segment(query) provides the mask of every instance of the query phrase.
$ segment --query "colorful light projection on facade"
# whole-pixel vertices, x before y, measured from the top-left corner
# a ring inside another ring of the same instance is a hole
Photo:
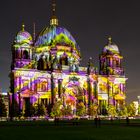
[[[104,53],[119,54],[119,50],[117,45],[113,43],[112,42],[112,38],[110,36],[108,39],[108,45],[105,46],[103,50]]]
[[[21,68],[32,68],[32,48],[33,42],[32,37],[26,30],[25,32],[25,28],[24,30],[25,26],[23,23],[21,31],[18,32],[15,38],[12,48],[12,60],[13,58],[12,62],[13,60],[12,65],[12,70],[14,67]]]
[[[99,106],[100,115],[102,113],[102,109],[107,108],[108,105],[112,104],[117,108],[125,103],[126,94],[125,87],[126,79],[124,75],[124,71],[121,63],[123,58],[120,54],[118,47],[112,43],[111,37],[109,40],[108,45],[105,46],[101,55],[100,56],[100,64],[99,75],[97,70],[94,66],[92,62],[92,58],[90,58],[87,67],[81,67],[80,64],[81,57],[79,48],[75,40],[70,33],[66,29],[59,26],[55,21],[57,19],[54,15],[51,20],[51,25],[41,31],[33,43],[32,38],[28,32],[24,30],[24,25],[22,25],[22,30],[17,34],[16,38],[12,47],[12,68],[10,76],[11,80],[11,91],[13,95],[12,99],[16,97],[17,102],[20,103],[20,110],[25,110],[26,109],[25,105],[27,100],[33,104],[45,104],[46,109],[50,110],[53,106],[58,100],[63,102],[63,106],[71,106],[73,111],[76,110],[76,104],[82,102],[85,106],[87,110],[91,105],[95,104]]]
[[[87,108],[91,103],[98,103],[101,109],[102,105],[107,107],[109,103],[117,107],[119,103],[124,104],[125,98],[125,84],[126,78],[124,78],[123,72],[119,73],[111,72],[111,70],[114,71],[118,69],[124,70],[121,67],[121,60],[123,57],[117,53],[109,53],[107,50],[105,54],[104,50],[102,55],[100,55],[101,69],[100,71],[101,75],[98,75],[97,72],[92,63],[92,59],[89,60],[88,67],[79,67],[79,65],[71,65],[71,63],[65,64],[61,63],[61,68],[58,72],[58,67],[53,67],[47,71],[47,69],[37,70],[37,66],[33,66],[31,70],[30,64],[32,63],[37,64],[36,59],[34,61],[34,57],[28,57],[31,63],[27,63],[26,62],[28,60],[20,58],[20,62],[25,62],[24,67],[15,67],[13,71],[15,76],[14,85],[14,90],[15,96],[18,100],[20,94],[21,100],[22,108],[24,103],[24,98],[30,98],[31,102],[34,104],[41,101],[43,99],[47,100],[48,104],[52,104],[50,103],[55,102],[51,100],[56,100],[60,98],[63,102],[63,106],[71,105],[72,109],[75,110],[77,102],[83,102]],[[62,54],[65,49],[65,53],[71,51],[69,47],[57,44],[55,48],[57,48],[56,52],[55,52],[46,46],[44,47],[35,47],[37,48],[33,55],[38,56],[35,54],[43,54],[41,55],[47,54],[48,59],[46,62],[50,63],[49,65],[51,66],[55,64],[59,64],[58,60],[53,55],[55,54],[59,58]],[[68,53],[63,55],[70,56]],[[46,59],[42,59],[44,64],[45,60]],[[18,60],[17,57],[14,62]],[[107,69],[104,71],[105,66]],[[48,52],[50,53],[48,56]],[[50,56],[51,54],[51,58],[49,58]],[[67,60],[70,61],[70,59]]]
[[[33,36],[29,35],[31,34],[26,31],[25,32],[25,28],[24,30],[25,26],[26,25],[22,24],[22,30],[18,32],[15,38],[15,42],[14,40],[15,43],[20,45],[23,44],[27,44],[32,45],[33,44],[32,37]]]
[[[120,55],[118,47],[113,43],[112,42],[111,38],[109,38],[109,42],[108,45],[105,46],[103,51],[101,55],[100,56],[100,74],[105,75],[119,75],[117,76],[122,75],[122,76],[124,75],[124,71],[122,67],[122,63],[121,65],[123,57]]]
[[[126,102],[124,102],[126,97],[125,93],[126,95],[125,83],[126,79],[122,78],[112,77],[107,77],[102,76],[98,77],[98,99],[101,100],[108,100],[106,101],[110,103],[108,104],[117,105],[117,102],[119,102],[119,100],[123,101],[124,104]]]
[[[38,37],[35,43],[35,46],[50,46],[54,47],[58,44],[68,45],[74,47],[72,48],[78,47],[78,46],[75,40],[69,32],[64,28],[57,26],[51,26],[49,27],[44,28],[41,32],[40,32]]]
[[[59,64],[59,63],[64,65],[73,64],[79,64],[80,58],[81,58],[80,51],[80,50],[76,42],[72,36],[66,29],[55,25],[52,25],[48,27],[43,29],[40,33],[36,40],[35,45],[35,53],[34,57],[38,60],[43,57],[44,61],[47,61],[47,63],[50,63],[50,58],[51,60],[51,61],[56,60],[55,62]]]
[[[100,54],[100,68],[99,72],[100,74],[98,77],[98,98],[100,102],[100,104],[103,104],[103,106],[108,106],[108,104],[111,104],[117,107],[118,107],[125,104],[126,95],[126,91],[125,86],[127,78],[125,78],[124,71],[124,70],[122,67],[122,61],[123,57],[121,55],[119,51],[118,46],[113,43],[111,38],[109,38],[109,40],[108,45],[105,46],[103,50],[102,54]]]

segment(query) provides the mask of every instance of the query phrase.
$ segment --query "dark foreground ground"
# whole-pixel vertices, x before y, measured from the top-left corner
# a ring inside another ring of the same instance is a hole
[[[55,123],[53,122],[42,121],[38,121],[26,122],[28,121],[22,122],[0,122],[0,140],[139,140],[140,138],[140,120],[131,120],[129,125],[124,121],[126,120],[117,120],[112,122],[110,121],[101,121],[101,124],[95,125],[94,121],[89,121],[85,120],[87,121],[63,121]]]

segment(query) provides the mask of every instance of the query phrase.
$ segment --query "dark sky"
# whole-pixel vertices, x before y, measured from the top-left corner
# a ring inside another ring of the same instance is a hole
[[[126,77],[128,77],[127,86],[127,101],[137,100],[137,96],[140,95],[140,73],[139,75],[140,69],[140,11],[140,5],[139,0],[57,0],[57,14],[59,21],[59,25],[63,26],[69,30],[78,43],[80,47],[82,56],[83,57],[82,64],[86,65],[89,57],[92,56],[94,60],[94,65],[98,67],[98,58],[103,48],[107,42],[107,38],[111,35],[114,41],[118,46],[124,58],[123,64],[125,68]],[[32,26],[34,21],[36,24],[36,33],[43,29],[43,27],[49,25],[50,13],[50,0],[23,0],[25,1],[17,0],[3,0],[0,4],[0,65],[1,63],[0,72],[0,86],[2,89],[2,91],[7,91],[9,87],[9,80],[8,75],[10,71],[11,55],[11,45],[17,32],[21,29],[22,22],[24,22],[26,26],[26,30],[32,34],[33,30]]]

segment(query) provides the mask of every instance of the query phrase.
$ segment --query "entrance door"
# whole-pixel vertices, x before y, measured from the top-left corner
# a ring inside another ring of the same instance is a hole
[[[24,106],[25,104],[25,110],[31,111],[30,110],[30,97],[26,97],[25,99],[24,97],[24,104],[25,102]]]
[[[99,104],[100,114],[105,115],[107,114],[107,100],[99,100]]]

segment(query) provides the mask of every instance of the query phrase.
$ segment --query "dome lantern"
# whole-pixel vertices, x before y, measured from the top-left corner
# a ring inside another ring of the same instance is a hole
[[[112,44],[112,38],[110,36],[108,39],[108,44]]]
[[[25,26],[23,22],[22,26],[22,30],[24,33],[25,29]]]
[[[52,0],[52,16],[50,21],[50,25],[58,25],[58,20],[56,16],[56,4],[55,0]]]

